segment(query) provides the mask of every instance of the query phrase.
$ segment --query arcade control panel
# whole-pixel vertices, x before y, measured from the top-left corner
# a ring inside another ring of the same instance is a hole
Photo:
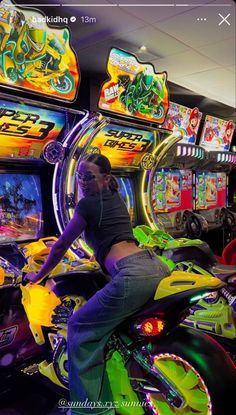
[[[161,215],[157,215],[156,220],[157,227],[162,230],[166,232],[171,234],[175,238],[184,236],[193,237],[200,237],[203,232],[208,232],[208,224],[205,218],[197,213],[189,210],[180,211],[168,213],[162,213]]]
[[[176,211],[178,212],[166,213],[167,214],[163,213],[161,215],[157,215],[156,218],[156,223],[159,229],[161,229],[175,237],[181,236],[186,233],[185,232],[185,222],[186,222],[185,218],[184,211]]]

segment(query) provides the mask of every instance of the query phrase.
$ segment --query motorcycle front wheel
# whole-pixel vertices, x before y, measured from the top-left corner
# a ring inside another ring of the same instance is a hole
[[[67,73],[62,76],[54,79],[50,79],[50,83],[54,90],[62,94],[66,94],[70,92],[74,89],[74,82],[73,78],[70,73]]]
[[[218,343],[202,333],[197,333],[192,330],[179,328],[177,339],[176,334],[172,334],[158,345],[153,344],[151,353],[155,366],[165,375],[181,394],[184,400],[183,406],[178,408],[170,404],[166,398],[159,393],[141,393],[139,397],[142,402],[145,401],[146,412],[153,415],[229,415],[230,411],[228,409],[234,406],[233,398],[236,385],[236,377],[235,368],[232,362]]]

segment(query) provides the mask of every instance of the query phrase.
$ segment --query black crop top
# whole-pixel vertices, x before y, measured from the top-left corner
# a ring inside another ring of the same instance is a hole
[[[100,193],[82,198],[77,205],[75,211],[84,218],[87,223],[84,233],[85,241],[94,251],[96,259],[104,270],[104,260],[112,245],[125,240],[132,240],[136,242],[133,234],[128,211],[124,201],[121,198],[117,191],[104,190]]]

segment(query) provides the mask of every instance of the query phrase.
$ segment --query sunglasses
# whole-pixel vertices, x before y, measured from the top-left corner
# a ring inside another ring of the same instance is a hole
[[[75,173],[78,181],[89,182],[95,179],[97,177],[94,174],[90,173],[83,173],[77,172]]]

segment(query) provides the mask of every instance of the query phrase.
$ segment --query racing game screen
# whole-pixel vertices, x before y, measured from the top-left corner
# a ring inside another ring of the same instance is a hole
[[[119,193],[121,197],[124,201],[127,207],[130,217],[132,226],[135,226],[135,216],[134,197],[134,189],[131,181],[128,177],[124,177],[118,176],[116,179],[118,183],[119,189]]]
[[[189,170],[161,169],[162,170],[157,170],[154,176],[152,187],[152,206],[155,213],[168,212],[173,212],[188,209],[192,210],[192,172]]]
[[[23,241],[37,239],[43,236],[43,222],[42,205],[40,179],[39,175],[33,175],[17,173],[0,173],[0,243],[14,241]]]
[[[196,209],[199,210],[217,208],[226,207],[227,203],[227,184],[226,179],[227,181],[226,173],[196,172]]]

